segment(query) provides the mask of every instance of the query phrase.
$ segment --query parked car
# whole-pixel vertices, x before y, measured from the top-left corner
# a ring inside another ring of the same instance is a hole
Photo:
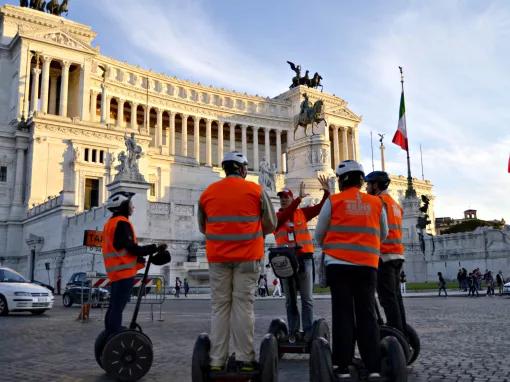
[[[86,272],[77,272],[72,275],[69,281],[66,285],[63,295],[63,305],[70,308],[73,304],[90,303],[94,306],[102,305],[109,302],[110,292],[107,286],[101,287],[91,287],[91,281],[86,276]],[[107,278],[106,274],[97,273],[95,277],[103,278]]]
[[[503,285],[503,294],[510,294],[510,282],[508,282]]]
[[[0,267],[0,315],[6,315],[10,312],[25,311],[29,311],[36,316],[42,314],[47,310],[53,307],[54,298],[52,292],[46,288],[28,281],[21,275],[12,269],[5,267]]]
[[[31,283],[39,285],[46,288],[52,292],[53,295],[54,293],[54,288],[51,286],[42,282],[36,280],[32,280]]]

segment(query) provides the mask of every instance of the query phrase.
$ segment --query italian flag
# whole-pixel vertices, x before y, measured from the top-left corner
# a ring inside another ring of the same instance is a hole
[[[395,144],[401,147],[403,150],[408,151],[408,142],[406,125],[405,112],[404,92],[402,91],[400,103],[399,116],[398,127],[392,141]]]

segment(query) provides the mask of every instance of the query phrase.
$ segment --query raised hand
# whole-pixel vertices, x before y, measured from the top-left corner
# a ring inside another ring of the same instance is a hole
[[[321,189],[325,191],[330,191],[330,187],[328,179],[325,175],[319,175],[318,178],[318,180],[321,185]]]
[[[309,194],[305,193],[305,183],[303,182],[300,183],[299,197],[302,199],[305,197],[309,196]]]

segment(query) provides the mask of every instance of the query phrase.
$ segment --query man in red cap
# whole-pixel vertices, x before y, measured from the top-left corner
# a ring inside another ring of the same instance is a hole
[[[289,342],[296,342],[296,335],[300,336],[300,317],[297,305],[297,291],[301,296],[302,310],[301,315],[304,338],[299,340],[310,340],[313,320],[313,295],[314,264],[313,257],[314,249],[311,235],[307,226],[308,221],[318,216],[324,203],[330,195],[328,179],[324,176],[319,176],[318,179],[324,192],[321,202],[315,206],[298,208],[302,200],[306,195],[304,181],[300,185],[300,192],[298,197],[294,199],[292,191],[288,189],[284,189],[277,194],[280,199],[281,208],[277,213],[278,224],[274,233],[277,246],[297,247],[296,253],[299,264],[299,270],[297,276],[291,279],[286,279],[282,281],[286,299],[287,318],[289,327]]]

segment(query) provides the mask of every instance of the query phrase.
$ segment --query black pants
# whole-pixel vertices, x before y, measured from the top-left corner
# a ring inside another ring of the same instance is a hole
[[[377,271],[373,268],[360,266],[340,265],[327,265],[326,272],[327,278],[331,291],[332,308],[333,356],[333,363],[343,369],[351,365],[354,354],[354,346],[357,338],[359,351],[362,359],[370,372],[378,372],[380,368],[380,352],[379,347],[380,335],[375,313],[375,294],[377,279]]]
[[[105,327],[107,335],[113,334],[121,330],[122,322],[122,314],[125,307],[130,298],[130,297],[134,282],[134,278],[129,278],[113,282],[112,281],[109,306],[105,316]]]
[[[439,289],[438,296],[441,296],[441,291],[444,291],[445,296],[447,296],[447,294],[446,287],[444,285],[440,285]],[[478,292],[477,293],[478,295]]]
[[[405,311],[402,297],[400,289],[400,274],[403,262],[403,260],[392,260],[384,262],[380,259],[377,278],[377,290],[380,303],[383,307],[388,325],[397,329],[405,334],[406,322]]]

